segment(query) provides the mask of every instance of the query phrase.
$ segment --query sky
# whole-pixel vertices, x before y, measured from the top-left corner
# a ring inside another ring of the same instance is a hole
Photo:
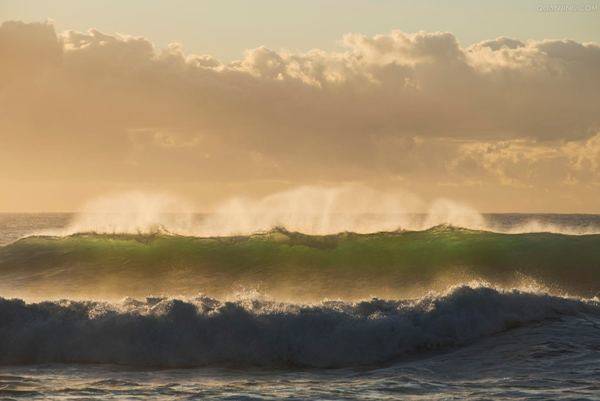
[[[257,197],[306,185],[327,187],[358,183],[380,190],[402,190],[426,199],[451,198],[486,212],[547,212],[600,213],[600,37],[600,2],[509,1],[497,4],[468,1],[225,1],[167,2],[145,1],[5,1],[0,2],[0,149],[0,211],[73,211],[85,200],[108,193],[133,190],[167,192],[191,201],[199,211],[208,211],[230,196]]]
[[[582,42],[600,41],[600,12],[542,12],[539,8],[555,5],[599,6],[597,1],[574,1],[565,2],[545,0],[514,0],[485,2],[470,0],[409,1],[395,0],[317,0],[291,1],[273,0],[181,1],[131,0],[127,1],[111,0],[98,1],[62,0],[35,1],[29,0],[1,0],[0,5],[0,18],[28,21],[41,21],[52,20],[58,32],[69,29],[83,31],[94,28],[107,33],[123,33],[144,37],[161,48],[174,41],[183,44],[187,52],[198,54],[210,54],[223,61],[231,61],[243,57],[244,51],[263,45],[275,50],[285,49],[299,53],[315,48],[330,50],[339,48],[340,37],[349,32],[359,32],[370,36],[398,29],[406,32],[429,31],[451,32],[464,45],[503,36],[521,39],[557,39],[568,38]]]

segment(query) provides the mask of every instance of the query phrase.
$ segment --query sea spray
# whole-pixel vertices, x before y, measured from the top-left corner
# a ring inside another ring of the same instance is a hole
[[[210,207],[210,211],[201,214],[195,213],[205,205],[193,205],[186,201],[170,195],[158,193],[126,192],[103,196],[86,203],[65,228],[39,231],[38,234],[62,236],[87,232],[102,234],[145,234],[166,233],[198,237],[250,235],[282,227],[289,231],[313,235],[327,235],[345,232],[362,233],[372,233],[401,230],[421,231],[440,225],[447,225],[471,229],[515,234],[519,233],[548,232],[580,235],[600,233],[600,224],[579,226],[539,220],[533,217],[523,218],[512,224],[506,225],[481,214],[470,206],[448,199],[440,198],[426,203],[412,193],[404,191],[382,191],[359,185],[345,185],[332,187],[305,186],[271,194],[260,198],[237,197],[226,199]]]

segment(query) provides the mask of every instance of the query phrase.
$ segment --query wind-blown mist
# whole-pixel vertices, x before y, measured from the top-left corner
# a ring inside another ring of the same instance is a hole
[[[66,235],[81,232],[110,233],[155,233],[161,231],[182,234],[192,234],[194,217],[191,206],[180,199],[164,194],[148,194],[140,192],[128,192],[107,196],[92,200],[84,205],[71,223],[66,229],[48,233],[54,233],[60,235]]]
[[[420,230],[443,224],[478,229],[486,227],[483,217],[473,209],[446,199],[440,199],[427,206],[416,196],[406,192],[387,193],[361,186],[315,187],[306,186],[256,199],[240,197],[232,198],[217,206],[214,212],[203,215],[195,214],[190,203],[162,194],[146,194],[139,192],[128,192],[100,198],[87,203],[62,235],[83,232],[108,233],[153,233],[158,232],[199,236],[218,236],[247,235],[271,230],[278,227],[291,231],[315,235],[333,234],[343,232],[363,233],[402,230]],[[426,213],[414,213],[425,208]]]
[[[261,198],[235,197],[222,202],[210,213],[197,214],[198,206],[170,195],[135,192],[120,193],[96,199],[84,205],[68,227],[61,230],[46,231],[41,234],[65,235],[89,232],[104,234],[144,234],[161,233],[203,237],[245,235],[266,232],[276,228],[313,235],[324,235],[344,232],[363,233],[389,232],[398,230],[419,231],[442,225],[480,230],[510,233],[545,232],[572,234],[590,234],[600,232],[600,227],[589,225],[578,227],[541,221],[532,218],[522,219],[510,224],[500,224],[487,218],[476,210],[467,205],[447,199],[440,198],[430,203],[424,202],[416,195],[406,191],[385,192],[362,186],[328,187],[305,186],[269,195]]]

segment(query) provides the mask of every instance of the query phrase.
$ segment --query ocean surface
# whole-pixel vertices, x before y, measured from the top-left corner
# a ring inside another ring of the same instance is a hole
[[[210,216],[197,215],[182,230],[178,216],[169,216],[139,231],[105,223],[111,218],[95,216],[82,225],[80,216],[69,214],[0,214],[0,399],[81,400],[205,400],[542,400],[600,400],[600,215],[483,215],[458,226],[455,221],[430,221],[426,215],[394,219],[412,224],[383,229],[300,232],[284,224],[259,231],[213,234],[189,231],[196,224],[201,227]],[[362,216],[361,227],[377,227],[382,216]]]

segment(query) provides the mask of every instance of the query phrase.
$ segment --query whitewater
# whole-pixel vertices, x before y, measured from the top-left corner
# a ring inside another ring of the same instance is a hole
[[[469,215],[464,209],[455,215],[442,207],[434,213],[395,216],[363,215],[353,217],[351,231],[336,221],[338,214],[302,220],[275,212],[265,225],[255,223],[264,205],[258,205],[254,215],[215,232],[222,215],[187,217],[177,213],[157,215],[152,208],[131,227],[115,226],[126,214],[99,219],[98,214],[4,214],[0,221],[0,399],[325,399],[370,400],[393,399],[429,400],[434,399],[600,399],[600,301],[600,215]],[[310,221],[310,226],[301,226],[293,222]]]

